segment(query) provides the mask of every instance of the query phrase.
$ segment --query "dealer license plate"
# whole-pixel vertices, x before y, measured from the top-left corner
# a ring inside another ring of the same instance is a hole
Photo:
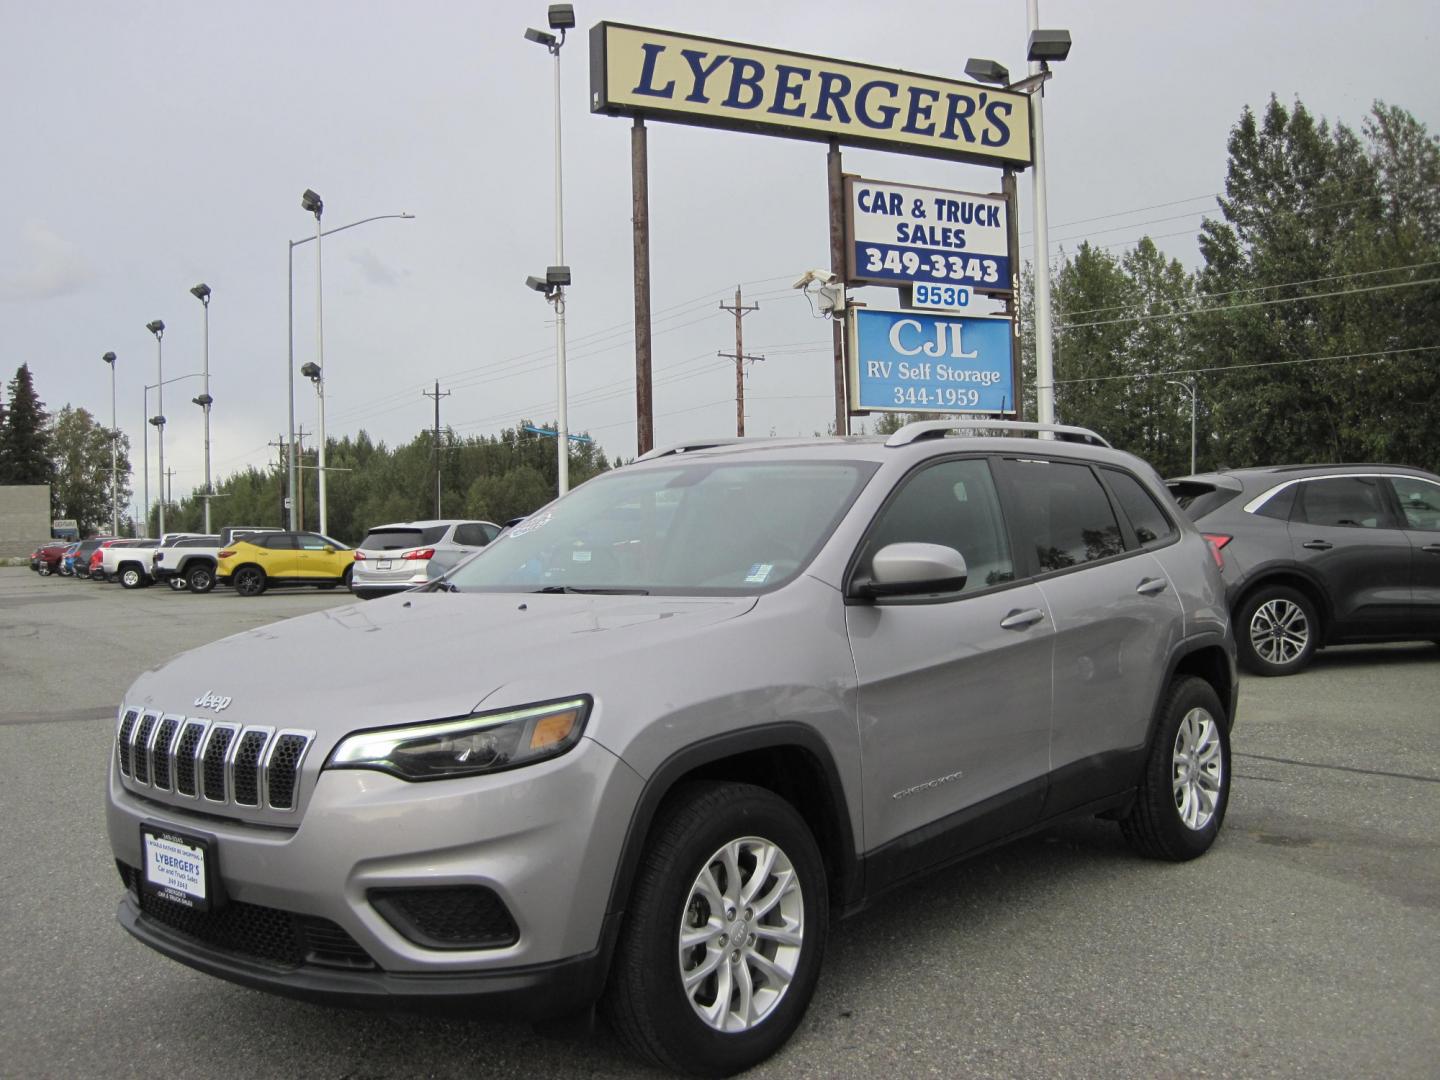
[[[209,911],[211,901],[207,865],[211,857],[209,841],[149,825],[141,825],[144,863],[143,886],[153,894],[198,911]]]
[[[392,561],[388,559],[381,559],[378,564],[378,569],[383,571],[386,570],[390,570],[392,565]]]

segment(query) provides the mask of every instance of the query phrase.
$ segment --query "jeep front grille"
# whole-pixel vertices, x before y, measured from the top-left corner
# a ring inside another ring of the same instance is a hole
[[[176,794],[199,803],[290,811],[295,809],[298,776],[303,759],[314,738],[314,731],[294,731],[133,710],[124,711],[117,730],[116,757],[119,771],[132,787]]]

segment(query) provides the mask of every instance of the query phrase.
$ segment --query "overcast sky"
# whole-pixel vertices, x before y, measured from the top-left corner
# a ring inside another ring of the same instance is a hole
[[[414,213],[415,220],[379,220],[325,240],[323,282],[328,431],[400,443],[431,424],[433,405],[421,392],[441,380],[442,421],[463,435],[494,433],[524,417],[548,422],[556,415],[552,310],[522,282],[554,260],[552,60],[522,32],[545,23],[546,3],[446,2],[46,3],[0,0],[5,36],[0,125],[0,375],[28,362],[47,407],[84,406],[109,424],[111,382],[101,354],[117,352],[118,423],[131,437],[139,496],[143,385],[157,381],[156,345],[144,324],[163,319],[165,378],[201,370],[203,309],[187,290],[201,280],[212,286],[210,354],[214,475],[277,460],[271,442],[286,430],[286,243],[314,233],[299,197],[308,186],[323,195],[327,229],[372,215]],[[1197,226],[1223,187],[1227,135],[1245,107],[1262,108],[1271,93],[1357,129],[1375,99],[1403,106],[1440,131],[1440,7],[1430,0],[1378,3],[1040,0],[1041,25],[1070,29],[1074,49],[1051,83],[1045,104],[1052,252],[1085,239],[1119,253],[1147,233],[1170,255],[1195,265]],[[766,355],[747,375],[747,433],[810,434],[831,420],[830,329],[789,286],[807,268],[828,265],[824,144],[650,123],[656,443],[734,431],[734,367],[714,354],[734,348],[734,319],[717,307],[740,285],[760,310],[745,319],[745,352]],[[628,121],[588,113],[588,27],[604,18],[960,79],[967,56],[992,57],[1023,73],[1027,24],[1022,0],[806,4],[743,0],[706,4],[583,0],[562,55],[566,254],[575,278],[568,302],[570,428],[593,434],[610,456],[635,454]],[[166,455],[176,498],[204,482],[199,378],[166,386]],[[847,173],[979,192],[999,190],[995,170],[847,149]],[[295,249],[295,367],[315,358],[315,243]],[[303,379],[296,384],[297,423],[315,428],[316,397]],[[1031,185],[1020,178],[1022,245],[1030,258]],[[882,307],[894,290],[868,290]]]

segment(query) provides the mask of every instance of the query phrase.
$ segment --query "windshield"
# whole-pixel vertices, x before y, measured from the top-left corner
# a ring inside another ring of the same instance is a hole
[[[449,581],[461,591],[584,591],[689,594],[733,594],[765,591],[791,580],[819,550],[876,466],[857,462],[783,462],[744,464],[686,462],[673,467],[621,470],[595,478],[562,499],[534,513],[453,572]]]

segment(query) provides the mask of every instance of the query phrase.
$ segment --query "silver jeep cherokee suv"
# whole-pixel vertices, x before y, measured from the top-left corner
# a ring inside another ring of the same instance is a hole
[[[817,980],[830,919],[855,911],[892,885],[1074,814],[1113,817],[1141,854],[1175,861],[1202,855],[1218,835],[1227,804],[1236,677],[1223,591],[1213,555],[1149,466],[1080,429],[1050,428],[1051,439],[1022,438],[1037,425],[936,421],[911,424],[888,439],[722,441],[671,448],[594,479],[541,510],[429,589],[265,626],[189,652],[139,677],[121,704],[108,786],[108,831],[125,890],[118,919],[141,942],[194,968],[244,984],[309,999],[390,1007],[462,1002],[541,1016],[601,1002],[622,1039],[669,1068],[719,1076],[749,1067],[780,1047],[800,1022]],[[314,672],[347,673],[321,685]]]

